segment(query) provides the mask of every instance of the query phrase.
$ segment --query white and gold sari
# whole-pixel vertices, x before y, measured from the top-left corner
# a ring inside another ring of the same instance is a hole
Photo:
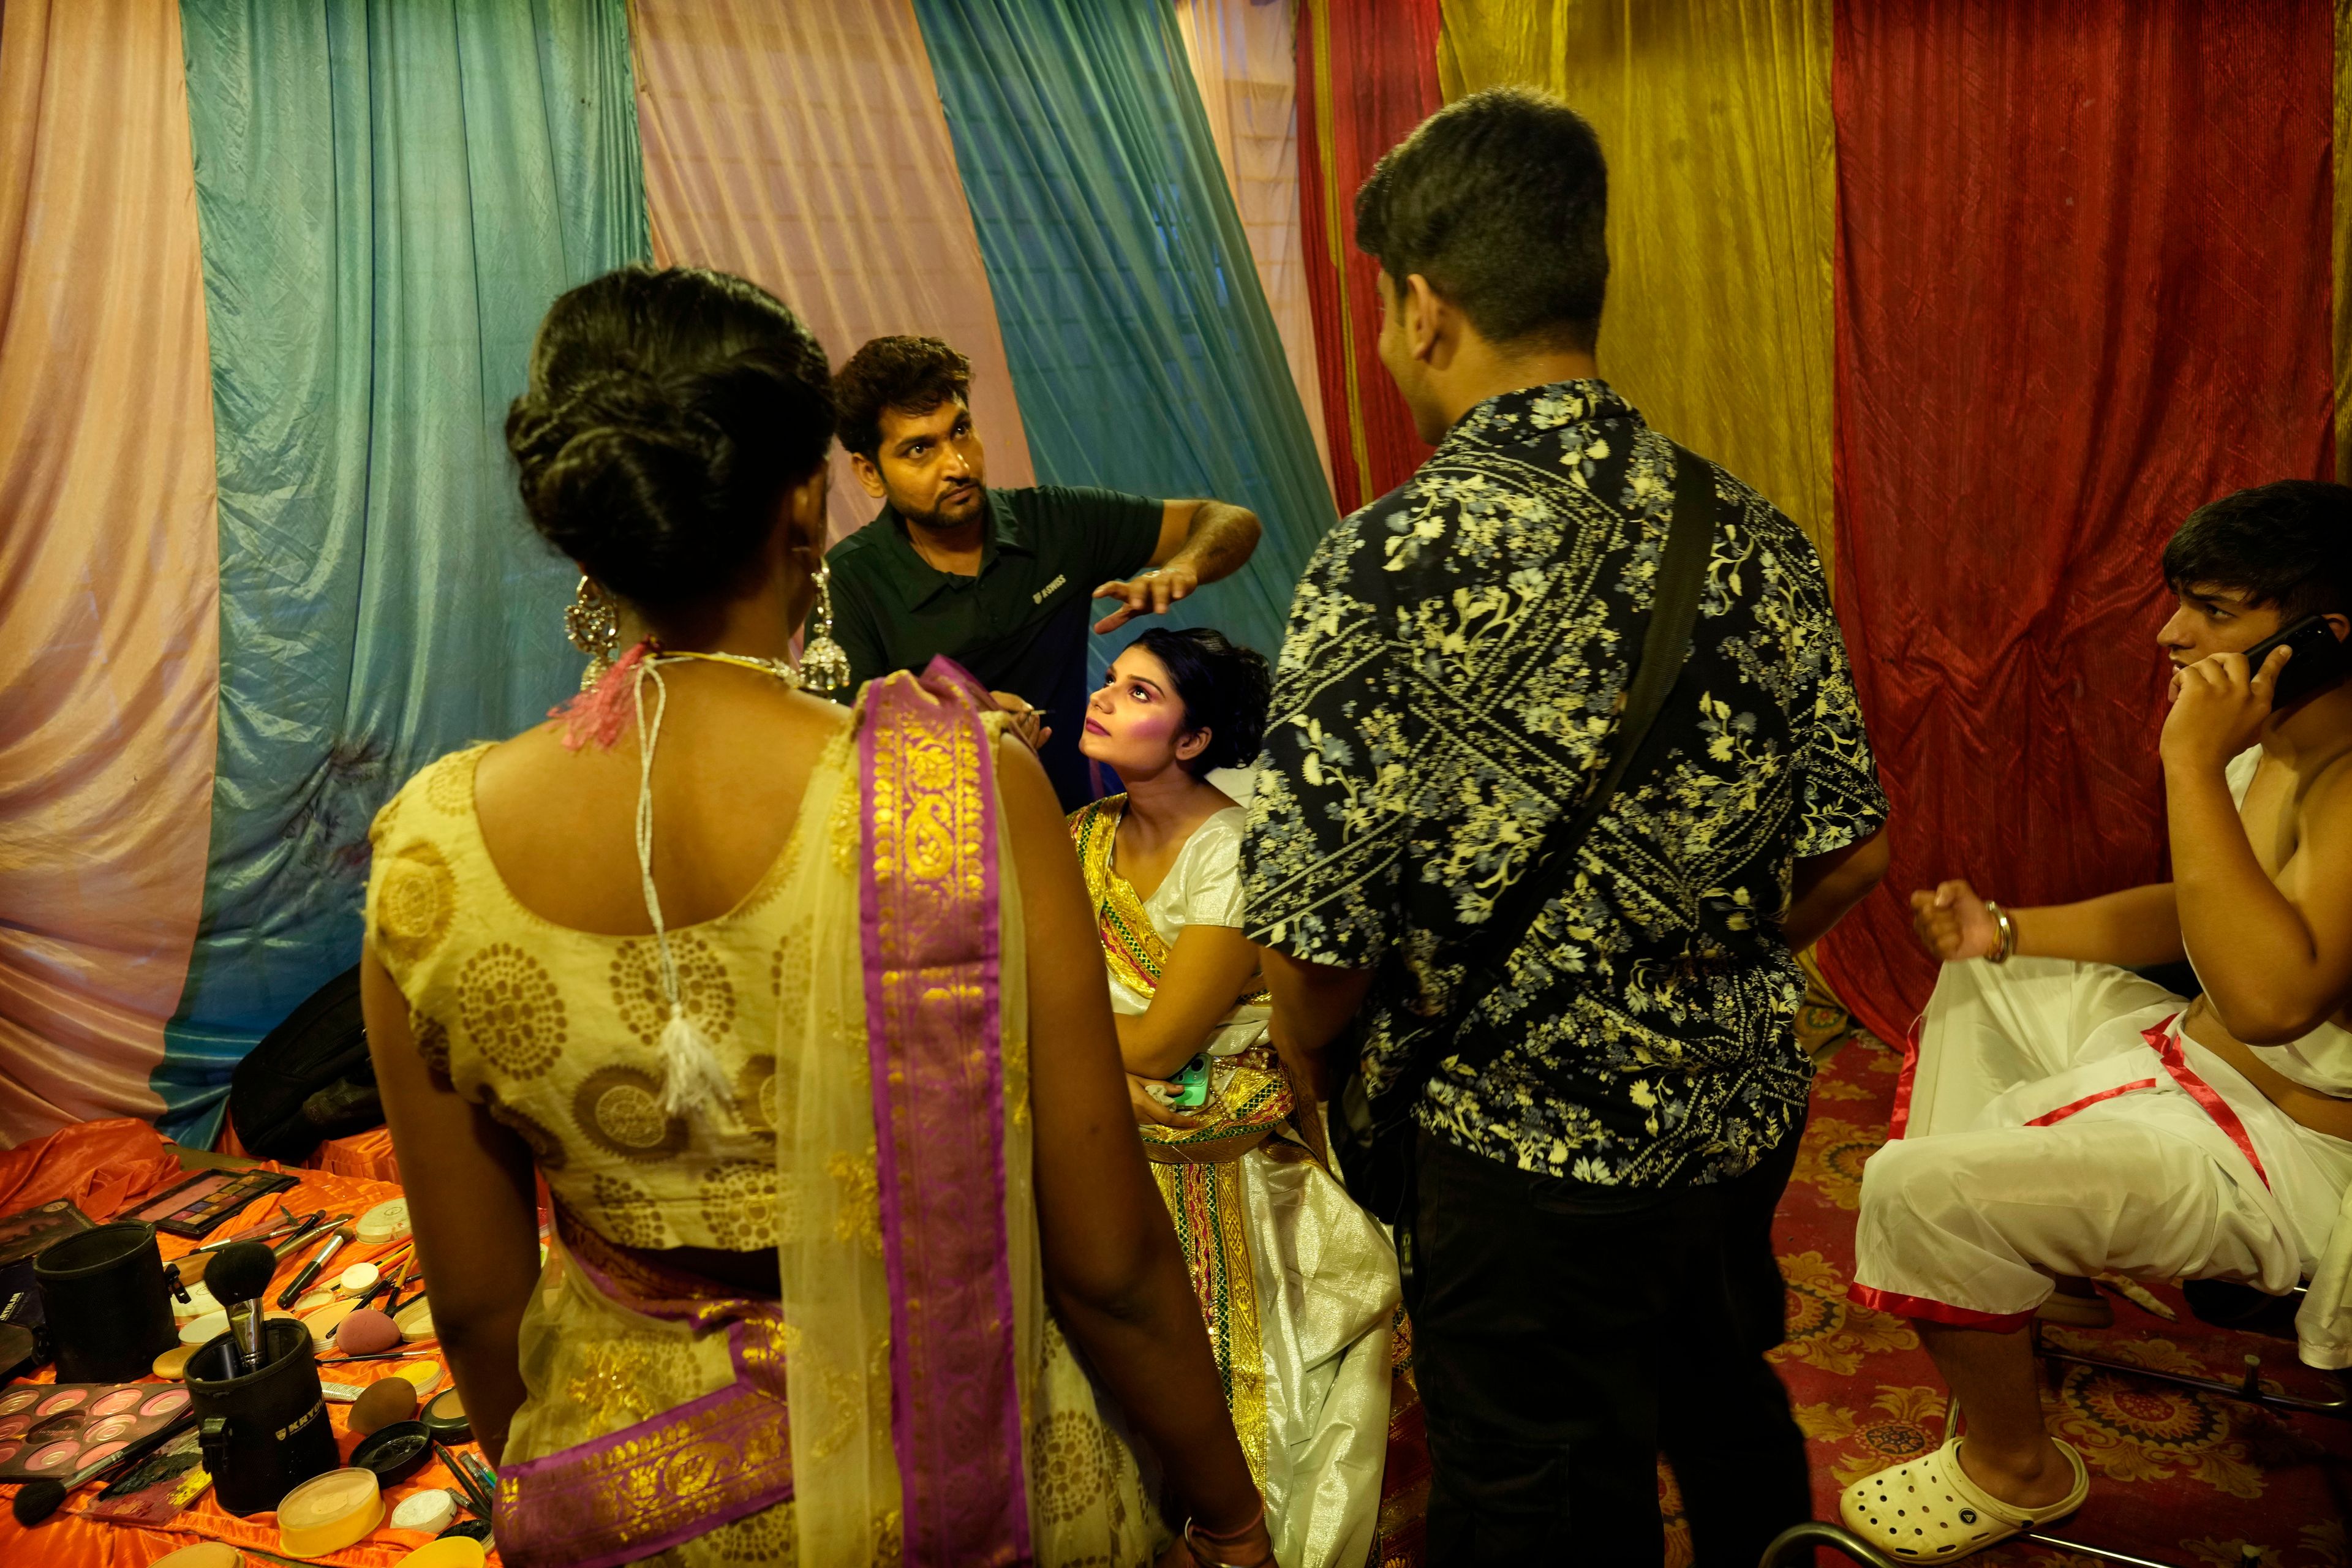
[[[1357,1568],[1379,1547],[1381,1564],[1417,1559],[1425,1466],[1411,1383],[1392,1359],[1401,1300],[1395,1255],[1384,1234],[1295,1133],[1291,1086],[1266,1037],[1267,1001],[1262,990],[1240,997],[1203,1042],[1212,1062],[1209,1097],[1194,1129],[1139,1129],[1192,1275],[1243,1451],[1265,1494],[1277,1560],[1288,1568]],[[1220,814],[1197,830],[1149,901],[1114,868],[1113,850],[1123,795],[1083,806],[1069,820],[1095,909],[1117,1012],[1146,1011],[1183,924],[1239,925],[1238,810]],[[1392,1446],[1411,1455],[1391,1474]]]

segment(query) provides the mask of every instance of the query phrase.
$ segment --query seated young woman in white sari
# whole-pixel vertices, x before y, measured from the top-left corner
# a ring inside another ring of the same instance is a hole
[[[1185,1254],[1246,1459],[1264,1489],[1278,1561],[1304,1568],[1362,1564],[1378,1540],[1382,1564],[1412,1560],[1419,1529],[1409,1458],[1383,1493],[1391,1417],[1391,1342],[1400,1296],[1393,1248],[1302,1138],[1290,1083],[1266,1036],[1270,1010],[1243,926],[1239,848],[1245,812],[1206,776],[1254,759],[1263,732],[1270,689],[1265,659],[1212,630],[1152,628],[1120,654],[1085,713],[1081,752],[1117,771],[1128,791],[1082,808],[1068,818],[1095,909],[1136,1119]],[[1409,1380],[1395,1378],[1401,1400],[1412,1399]]]
[[[369,1036],[442,1340],[476,1432],[499,1471],[498,1542],[511,1568],[715,1564],[1268,1564],[1272,1550],[1175,1242],[1134,1144],[1084,895],[1046,776],[984,691],[950,663],[870,682],[852,712],[801,690],[842,656],[819,635],[796,668],[790,643],[822,589],[831,391],[824,352],[788,309],[751,283],[711,272],[629,268],[572,289],[551,308],[508,427],[533,524],[585,574],[570,627],[593,661],[586,691],[553,723],[430,764],[376,818],[363,993]],[[1159,1456],[1170,1525],[1144,1488],[1129,1431]],[[553,1197],[554,1232],[541,1268],[533,1166]],[[1189,1547],[1170,1542],[1186,1514],[1200,1525]]]

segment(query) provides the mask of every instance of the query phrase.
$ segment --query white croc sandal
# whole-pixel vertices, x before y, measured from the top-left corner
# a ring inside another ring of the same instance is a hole
[[[2072,1513],[2083,1505],[2088,1491],[2088,1472],[2078,1452],[2062,1440],[2055,1443],[2074,1470],[2074,1483],[2065,1500],[2040,1510],[2022,1509],[1991,1497],[1969,1479],[1957,1458],[1961,1438],[1957,1436],[1927,1456],[1870,1475],[1846,1489],[1840,1499],[1843,1522],[1866,1543],[1889,1556],[1914,1563],[1956,1560]]]

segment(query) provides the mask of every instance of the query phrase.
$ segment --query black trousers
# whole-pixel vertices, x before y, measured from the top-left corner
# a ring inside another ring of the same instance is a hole
[[[1528,1174],[1422,1132],[1416,1199],[1407,1215],[1416,1263],[1407,1296],[1434,1472],[1428,1521],[1430,1568],[1473,1564],[1606,1564],[1610,1568],[1648,1568],[1664,1561],[1654,1461],[1664,1451],[1679,1482],[1699,1568],[1753,1568],[1774,1534],[1811,1515],[1805,1450],[1782,1384],[1762,1355],[1784,1337],[1783,1288],[1770,1245],[1770,1223],[1800,1144],[1794,1132],[1753,1172],[1725,1184],[1664,1191],[1630,1191]]]

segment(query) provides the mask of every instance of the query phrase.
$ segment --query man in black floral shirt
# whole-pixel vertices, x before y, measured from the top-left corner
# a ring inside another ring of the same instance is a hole
[[[1771,1535],[1810,1511],[1802,1442],[1764,1352],[1783,1337],[1769,1221],[1796,1152],[1811,1073],[1792,1026],[1804,984],[1791,952],[1831,927],[1884,873],[1881,795],[1822,572],[1807,538],[1769,501],[1715,469],[1717,521],[1689,659],[1643,752],[1507,966],[1507,978],[1453,1036],[1418,1105],[1417,1188],[1402,1218],[1417,1265],[1409,1295],[1433,1460],[1431,1563],[1661,1562],[1654,1456],[1674,1462],[1701,1563],[1752,1564]],[[1297,589],[1244,848],[1249,936],[1267,948],[1278,1042],[1309,1061],[1362,1006],[1364,1079],[1375,1094],[1397,1083],[1419,1047],[1455,1028],[1449,1009],[1502,889],[1528,875],[1608,764],[1671,520],[1675,452],[1597,376],[1593,353],[1605,279],[1605,169],[1591,128],[1557,100],[1513,89],[1470,96],[1432,118],[1378,166],[1357,199],[1359,243],[1382,262],[1381,354],[1435,451],[1410,482],[1346,520],[1324,541]]]

